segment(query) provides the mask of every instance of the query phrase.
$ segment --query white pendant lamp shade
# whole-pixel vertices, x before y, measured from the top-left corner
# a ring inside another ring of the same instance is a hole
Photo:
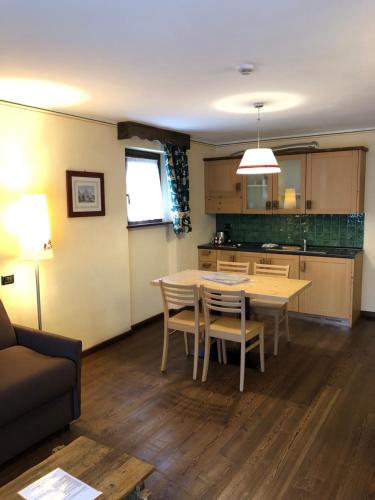
[[[249,149],[246,150],[238,168],[236,173],[248,175],[251,174],[272,174],[282,172],[273,153],[272,149],[268,148],[260,148],[260,110],[263,106],[263,103],[254,103],[254,106],[257,111],[257,136],[258,134],[257,143],[257,148]]]
[[[266,148],[254,148],[252,149],[247,149],[244,154],[237,171],[237,174],[266,174],[277,173],[282,172],[273,153],[272,149]]]

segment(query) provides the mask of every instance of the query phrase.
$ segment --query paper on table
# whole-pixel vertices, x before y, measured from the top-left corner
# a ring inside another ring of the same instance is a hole
[[[202,279],[209,280],[211,281],[229,285],[233,284],[239,284],[245,282],[251,281],[248,277],[244,276],[229,274],[217,272],[215,273],[202,275]]]
[[[57,468],[42,477],[17,493],[26,500],[68,500],[72,499],[79,500],[93,500],[103,493],[95,489],[66,472],[60,468]]]

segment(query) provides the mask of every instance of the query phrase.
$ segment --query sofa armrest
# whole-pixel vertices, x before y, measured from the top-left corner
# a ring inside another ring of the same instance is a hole
[[[74,418],[79,418],[81,411],[81,365],[82,345],[81,341],[50,333],[23,326],[13,325],[15,331],[18,344],[48,356],[53,356],[67,358],[74,362],[76,366],[76,383],[73,389],[73,414]]]
[[[29,348],[47,356],[54,356],[67,358],[73,361],[78,365],[80,365],[82,349],[82,341],[50,333],[23,326],[13,325],[15,331],[18,344]]]

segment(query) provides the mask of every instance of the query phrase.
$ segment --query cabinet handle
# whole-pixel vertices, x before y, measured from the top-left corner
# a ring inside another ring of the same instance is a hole
[[[301,261],[300,266],[300,270],[301,272],[305,272],[306,270],[306,263],[305,261]]]
[[[272,206],[271,203],[271,201],[266,201],[266,210],[270,210]]]
[[[202,263],[202,268],[207,269],[209,269],[211,267],[211,263]]]
[[[312,200],[306,200],[306,209],[312,209]]]
[[[235,191],[237,192],[241,192],[242,188],[242,186],[241,182],[237,182],[235,185]]]

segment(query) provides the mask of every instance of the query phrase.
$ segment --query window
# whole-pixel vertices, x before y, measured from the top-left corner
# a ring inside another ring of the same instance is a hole
[[[165,204],[163,201],[163,194],[160,167],[160,154],[136,150],[126,149],[126,182],[128,222],[129,226],[135,226],[162,223],[165,217]]]

